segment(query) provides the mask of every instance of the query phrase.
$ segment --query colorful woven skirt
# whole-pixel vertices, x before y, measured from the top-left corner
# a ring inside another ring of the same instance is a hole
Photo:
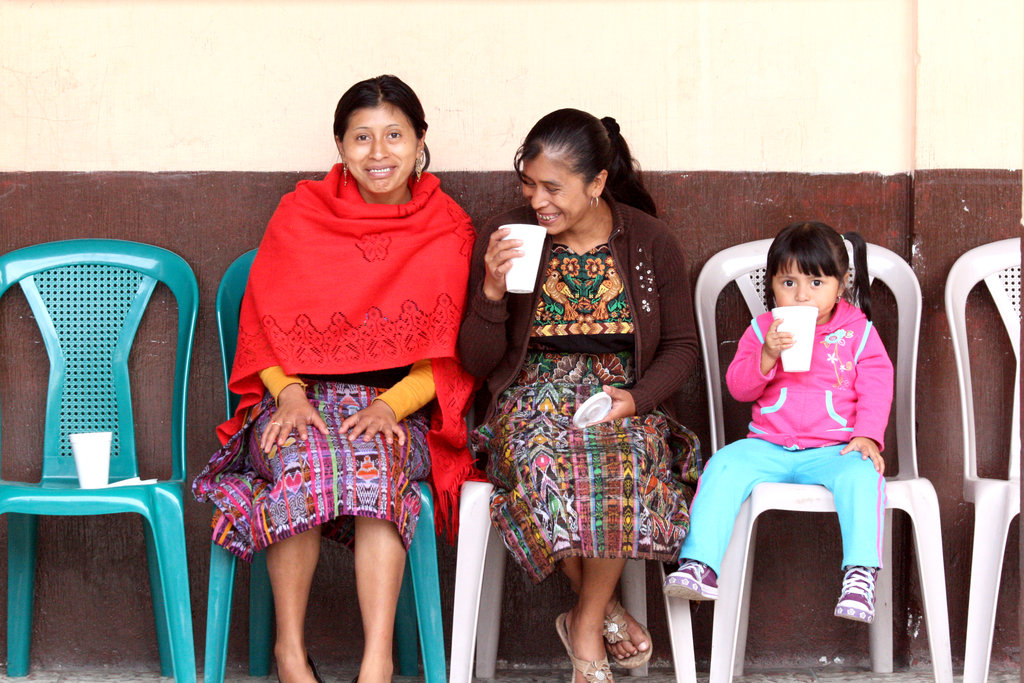
[[[673,561],[689,528],[689,506],[700,470],[699,441],[693,433],[660,411],[578,429],[571,424],[575,409],[605,384],[623,384],[632,373],[631,363],[622,364],[614,354],[577,354],[561,355],[531,353],[517,381],[501,395],[496,415],[473,434],[477,448],[488,453],[488,478],[496,485],[491,500],[491,519],[513,556],[536,583],[555,571],[558,562],[568,557],[647,559]]]
[[[246,560],[271,544],[320,525],[324,537],[352,545],[355,515],[393,521],[408,549],[420,512],[420,499],[412,482],[427,479],[430,467],[426,436],[428,429],[426,414],[418,411],[401,422],[407,433],[405,445],[389,444],[379,436],[367,443],[360,437],[352,441],[338,431],[346,418],[371,403],[384,389],[330,382],[312,382],[307,388],[307,397],[327,425],[327,436],[310,427],[308,441],[299,441],[293,434],[280,449],[275,445],[268,455],[259,448],[259,437],[272,418],[275,400],[268,395],[255,407],[242,429],[219,450],[192,485],[197,500],[211,500],[217,508],[213,522],[213,541]]]

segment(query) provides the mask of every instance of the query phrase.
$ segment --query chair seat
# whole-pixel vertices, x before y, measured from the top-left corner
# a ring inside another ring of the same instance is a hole
[[[161,482],[94,489],[80,489],[77,483],[64,485],[52,482],[40,483],[31,483],[0,481],[0,513],[14,512],[26,514],[70,516],[133,512],[150,516],[153,498],[157,495],[172,496],[182,506],[182,484],[178,482]]]
[[[964,484],[964,496],[966,501],[976,503],[984,498],[993,497],[1005,498],[1015,510],[1014,514],[1018,514],[1020,510],[1020,501],[1021,483],[1020,479],[1011,479],[1005,480],[997,479],[982,478],[966,480]]]

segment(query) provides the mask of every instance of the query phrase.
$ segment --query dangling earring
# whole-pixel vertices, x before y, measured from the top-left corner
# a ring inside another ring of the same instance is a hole
[[[426,159],[425,152],[421,151],[416,159],[415,168],[416,181],[419,182],[424,168],[426,164]]]
[[[599,196],[593,196],[590,201],[589,205],[591,209],[598,207],[599,207],[600,201]]]
[[[343,166],[343,185],[347,187],[347,164],[344,163],[346,162],[342,162]]]

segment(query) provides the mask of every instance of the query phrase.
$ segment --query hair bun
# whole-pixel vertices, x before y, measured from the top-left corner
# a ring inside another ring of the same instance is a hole
[[[611,117],[603,117],[601,121],[610,136],[618,135],[620,131],[620,125]]]

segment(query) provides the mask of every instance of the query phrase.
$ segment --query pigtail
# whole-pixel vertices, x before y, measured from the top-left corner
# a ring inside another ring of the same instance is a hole
[[[846,296],[853,305],[858,306],[868,319],[871,320],[870,285],[867,263],[867,244],[861,235],[853,230],[842,234],[844,245],[851,245],[846,251],[854,257],[849,265],[850,271],[850,277],[846,285]]]

